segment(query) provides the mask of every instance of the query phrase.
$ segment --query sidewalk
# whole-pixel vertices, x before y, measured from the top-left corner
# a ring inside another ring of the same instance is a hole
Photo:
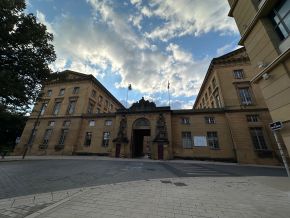
[[[61,197],[66,192],[72,193],[70,195],[53,202],[51,201],[46,205],[42,205],[29,215],[28,218],[41,217],[51,218],[68,217],[83,217],[118,218],[122,217],[127,218],[159,218],[163,217],[174,218],[205,217],[229,217],[233,218],[246,217],[283,217],[288,218],[290,211],[290,183],[289,178],[265,177],[220,177],[218,178],[179,178],[157,179],[145,181],[138,181],[121,183],[84,188],[85,189],[54,193],[55,197],[58,193]],[[22,197],[22,202],[31,206],[36,205],[30,201],[25,201],[25,197]],[[20,213],[16,216],[6,214],[6,216],[1,212],[0,217],[19,217]],[[9,200],[2,200],[2,205]],[[47,199],[51,199],[47,193]],[[32,195],[27,197],[31,199]],[[45,194],[41,194],[44,198]]]
[[[14,161],[36,160],[53,160],[57,159],[64,160],[97,160],[118,161],[122,161],[143,162],[163,162],[180,163],[184,163],[203,164],[223,165],[242,166],[265,167],[274,168],[284,168],[281,166],[264,165],[248,164],[231,163],[225,162],[210,161],[188,160],[177,159],[169,160],[155,160],[144,158],[116,158],[104,156],[62,156],[58,155],[60,156],[26,156],[24,160],[22,158],[22,156],[8,156],[3,159],[0,158],[0,162]]]

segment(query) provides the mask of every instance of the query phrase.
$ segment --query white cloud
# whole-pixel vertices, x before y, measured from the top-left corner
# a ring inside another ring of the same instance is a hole
[[[221,32],[221,34],[238,33],[234,20],[226,16],[230,8],[227,1],[221,0],[177,0],[151,0],[149,5],[155,5],[149,9],[146,5],[141,7],[140,11],[143,15],[148,17],[155,16],[160,18],[165,21],[163,25],[157,27],[150,32],[146,32],[145,36],[152,39],[158,39],[163,41],[167,41],[172,38],[187,35],[192,35],[196,36],[213,31]]]
[[[230,44],[225,44],[225,45],[217,49],[217,56],[221,56],[227,53],[237,49],[241,47],[242,46],[239,46],[234,43],[228,43]]]

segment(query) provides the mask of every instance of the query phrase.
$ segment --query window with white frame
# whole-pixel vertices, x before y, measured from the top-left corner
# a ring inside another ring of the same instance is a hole
[[[239,88],[238,90],[241,102],[241,104],[246,105],[252,104],[253,103],[251,93],[249,87],[244,87],[246,88]]]
[[[290,34],[290,1],[288,0],[280,0],[278,5],[277,6],[273,8],[272,12],[269,14],[269,18],[270,18],[274,26],[274,28],[278,35],[281,40],[283,40],[287,38]]]
[[[242,69],[237,69],[239,70],[234,70],[233,73],[235,79],[243,79],[244,77],[244,73]]]
[[[59,96],[63,96],[65,92],[65,89],[63,88],[61,88],[59,94]]]
[[[49,121],[48,126],[53,127],[55,125],[55,121]]]
[[[192,148],[193,146],[192,141],[191,132],[182,132],[182,144],[183,148],[188,149]]]
[[[58,144],[60,145],[64,145],[65,141],[66,138],[68,133],[68,129],[63,129],[62,128],[61,133]]]
[[[112,124],[112,120],[105,120],[105,126],[111,126]]]
[[[248,122],[258,122],[259,120],[259,115],[255,114],[251,115],[246,115],[247,121]]]
[[[216,117],[205,117],[205,122],[208,124],[215,124],[216,123],[215,118]]]
[[[54,108],[53,111],[53,115],[57,115],[59,113],[61,105],[61,102],[55,102]]]
[[[213,132],[215,131],[211,132],[207,132],[207,136],[208,146],[212,149],[219,149],[219,144],[217,132]]]
[[[181,120],[181,124],[188,125],[190,124],[190,119],[187,117],[182,117]]]
[[[95,120],[90,120],[89,122],[89,126],[95,126]]]
[[[110,138],[110,132],[103,132],[103,139],[102,146],[104,147],[108,147]]]
[[[70,100],[69,103],[67,110],[67,114],[73,114],[75,110],[76,104],[76,100]]]
[[[43,140],[43,144],[42,142],[43,145],[47,145],[49,141],[50,137],[52,133],[52,129],[47,129],[45,132]]]
[[[263,129],[260,127],[252,127],[251,129],[250,127],[250,132],[254,147],[257,150],[266,150],[268,149],[266,143],[263,132]]]

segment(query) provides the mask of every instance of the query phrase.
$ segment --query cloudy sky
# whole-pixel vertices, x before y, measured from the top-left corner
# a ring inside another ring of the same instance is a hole
[[[132,84],[133,90],[129,92],[129,104],[138,100],[143,96],[147,99],[154,101],[158,106],[168,106],[168,94],[167,85],[170,81],[171,108],[175,109],[191,108],[198,92],[211,59],[224,54],[237,48],[237,43],[239,39],[239,34],[233,19],[227,16],[229,9],[227,0],[72,0],[27,0],[27,12],[35,14],[40,22],[44,23],[50,32],[54,34],[54,43],[57,56],[57,61],[51,66],[54,71],[68,69],[88,74],[92,74],[115,96],[125,105],[128,84]]]

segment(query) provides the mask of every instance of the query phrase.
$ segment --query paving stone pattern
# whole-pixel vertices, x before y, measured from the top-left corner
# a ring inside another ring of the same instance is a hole
[[[159,218],[163,217],[174,218],[211,217],[233,218],[246,217],[270,217],[289,218],[290,210],[290,202],[289,193],[272,188],[256,182],[250,177],[220,177],[216,178],[210,177],[191,178],[180,178],[162,179],[146,181],[137,181],[106,185],[88,188],[76,197],[73,197],[69,200],[43,213],[35,214],[29,217],[44,217],[48,218],[69,217],[83,217],[118,218],[122,217],[131,218]]]
[[[60,201],[76,194],[83,190],[84,189],[71,189],[71,190],[55,192],[45,193],[34,195],[25,196],[14,198],[4,199],[0,200],[0,218],[17,218],[24,217],[42,209],[48,206]]]

